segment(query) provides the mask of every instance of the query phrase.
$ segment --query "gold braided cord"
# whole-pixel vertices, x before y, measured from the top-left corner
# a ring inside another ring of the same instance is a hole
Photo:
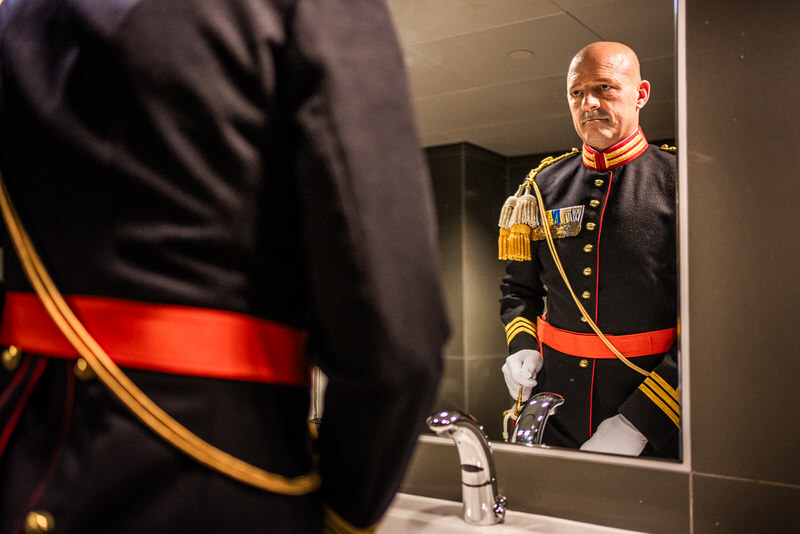
[[[534,179],[537,174],[546,167],[551,165],[563,159],[573,155],[579,152],[579,149],[573,147],[570,152],[568,152],[556,157],[551,156],[543,159],[538,166],[530,171],[525,180],[520,185],[516,194],[518,197],[523,191],[526,185],[535,185]],[[544,210],[543,204],[539,201],[539,207]]]
[[[198,462],[236,480],[264,490],[287,495],[302,495],[316,490],[320,485],[320,478],[316,470],[297,477],[286,477],[260,469],[215,447],[194,434],[166,413],[139,389],[110,358],[89,333],[72,311],[54,284],[32,244],[8,195],[5,183],[0,174],[0,208],[11,238],[27,277],[51,317],[61,331],[106,387],[138,418],[157,435]]]
[[[634,364],[621,353],[606,337],[588,314],[576,295],[568,279],[554,245],[549,222],[546,217],[542,217],[542,225],[544,229],[547,243],[559,272],[568,289],[570,294],[589,325],[592,329],[617,358],[630,368],[646,377],[651,374]],[[529,174],[528,182],[533,186],[541,214],[546,213],[541,193],[538,186]]]
[[[378,524],[365,528],[360,528],[356,527],[340,516],[331,508],[327,506],[324,508],[323,525],[323,534],[373,534],[377,528]]]

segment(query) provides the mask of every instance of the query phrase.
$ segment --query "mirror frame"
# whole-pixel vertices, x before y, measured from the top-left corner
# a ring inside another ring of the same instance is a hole
[[[686,39],[686,2],[674,0],[674,10],[676,63],[675,67],[676,121],[676,143],[678,147],[678,177],[676,202],[677,222],[677,241],[679,296],[678,328],[681,417],[681,461],[650,458],[635,458],[586,452],[575,454],[576,450],[552,448],[532,448],[495,441],[491,443],[492,448],[497,451],[547,458],[654,469],[661,471],[689,472],[691,468],[689,361],[689,301],[688,248],[688,155],[685,149],[687,136]],[[450,438],[424,434],[418,439],[422,443],[455,446]]]

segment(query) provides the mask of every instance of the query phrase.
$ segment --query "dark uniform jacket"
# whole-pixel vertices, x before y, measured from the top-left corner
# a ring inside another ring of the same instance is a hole
[[[605,335],[624,335],[675,328],[677,314],[675,197],[676,155],[647,143],[641,130],[601,155],[586,147],[580,152],[542,169],[536,177],[546,209],[560,215],[584,211],[578,235],[553,239],[570,284],[591,318]],[[576,448],[588,439],[603,420],[621,412],[647,437],[649,443],[643,454],[672,457],[677,456],[678,405],[676,344],[664,352],[631,358],[632,363],[655,375],[647,379],[615,358],[578,357],[557,351],[545,344],[542,348],[543,364],[535,391],[551,391],[565,396],[565,402],[548,422],[543,443]],[[579,311],[557,269],[545,240],[532,241],[531,261],[510,261],[502,284],[501,315],[506,328],[510,353],[529,348],[539,349],[536,320],[546,312],[546,323],[565,331],[594,335]]]
[[[5,0],[0,7],[0,168],[23,222],[62,293],[152,305],[175,305],[240,314],[308,333],[308,357],[323,369],[329,380],[317,450],[323,488],[306,497],[288,497],[253,489],[199,465],[153,436],[94,380],[76,381],[69,361],[26,354],[15,372],[0,369],[0,532],[9,532],[32,509],[49,511],[59,532],[313,532],[320,528],[322,503],[359,528],[373,524],[389,505],[433,398],[441,367],[440,354],[447,332],[435,260],[435,228],[427,173],[415,131],[401,59],[385,3],[378,0]],[[312,447],[307,428],[308,387],[229,379],[129,370],[134,381],[172,416],[217,447],[273,472],[296,477],[312,467]],[[9,244],[4,238],[5,288],[14,293],[30,291]]]

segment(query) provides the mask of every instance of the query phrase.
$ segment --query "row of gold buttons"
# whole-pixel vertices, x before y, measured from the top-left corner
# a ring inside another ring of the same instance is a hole
[[[584,253],[591,253],[595,247],[591,243],[587,243],[583,248]],[[601,200],[593,199],[588,203],[592,208],[596,208],[600,206]],[[583,275],[587,277],[591,276],[594,270],[590,267],[585,267],[583,270]],[[589,300],[593,296],[589,290],[582,292],[581,297],[585,300]],[[595,222],[588,222],[585,228],[589,231],[594,231],[597,226]],[[603,186],[605,182],[603,179],[594,179],[594,185],[599,188]],[[581,367],[586,367],[589,363],[585,360],[581,360]],[[581,316],[580,319],[582,322],[586,322],[585,317]]]
[[[0,361],[2,361],[2,366],[8,371],[15,371],[19,366],[22,357],[22,353],[15,345],[10,345],[1,352],[0,357]],[[78,357],[73,369],[76,376],[82,380],[88,380],[97,376],[89,366],[85,359]]]
[[[54,527],[54,521],[52,515],[46,511],[39,510],[37,511],[32,511],[27,514],[23,530],[24,534],[45,534],[52,531]],[[14,371],[19,367],[22,357],[22,353],[14,344],[4,348],[0,354],[0,360],[4,369],[10,372]]]

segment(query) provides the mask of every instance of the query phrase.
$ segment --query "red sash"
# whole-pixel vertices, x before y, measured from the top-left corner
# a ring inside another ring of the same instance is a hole
[[[540,317],[537,320],[537,335],[540,342],[556,350],[565,354],[583,358],[617,358],[595,333],[578,333],[560,329],[551,325]],[[606,335],[607,339],[626,357],[634,357],[665,353],[670,349],[677,337],[677,327],[667,329],[624,335]]]
[[[305,353],[306,332],[275,322],[233,312],[184,306],[159,304],[92,296],[70,296],[65,299],[92,336],[117,365],[121,367],[175,374],[293,385],[308,385],[309,371]],[[8,292],[6,298],[0,328],[0,345],[13,345],[26,352],[76,360],[79,355],[56,326],[37,297],[32,293]]]

